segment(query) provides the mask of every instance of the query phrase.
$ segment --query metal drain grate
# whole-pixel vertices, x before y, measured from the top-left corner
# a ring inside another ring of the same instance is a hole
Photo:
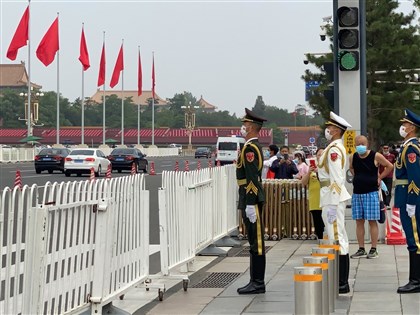
[[[239,252],[234,255],[234,257],[249,257],[249,254],[250,246],[244,246]],[[273,246],[265,246],[265,252],[267,253],[272,247]]]
[[[240,273],[219,272],[216,272],[212,273],[200,282],[190,287],[195,288],[224,288],[227,286],[242,274]]]

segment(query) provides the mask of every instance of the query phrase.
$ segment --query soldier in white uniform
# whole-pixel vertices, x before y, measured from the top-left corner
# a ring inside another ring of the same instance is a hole
[[[330,143],[324,151],[320,159],[320,164],[318,167],[318,174],[321,185],[320,198],[320,205],[322,208],[322,215],[328,235],[328,239],[333,240],[338,240],[340,245],[339,268],[339,293],[348,293],[350,290],[348,282],[350,260],[349,259],[349,244],[347,234],[345,228],[345,213],[346,203],[351,197],[345,187],[347,157],[345,148],[341,139],[346,129],[352,126],[346,120],[330,111],[330,120],[326,122],[325,137]]]

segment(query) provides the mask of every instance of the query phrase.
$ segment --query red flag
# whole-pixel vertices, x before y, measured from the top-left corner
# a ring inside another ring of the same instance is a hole
[[[155,97],[155,68],[154,61],[154,57],[153,55],[152,71],[152,96],[154,100]]]
[[[124,70],[123,53],[123,46],[122,44],[116,61],[116,62],[111,79],[110,86],[112,88],[116,86],[118,84],[121,71]]]
[[[36,54],[39,60],[46,66],[47,66],[53,62],[56,54],[59,49],[59,37],[58,20],[58,16],[52,24],[42,39],[36,51]]]
[[[141,61],[140,52],[139,50],[138,63],[138,96],[142,95],[142,68]]]
[[[83,70],[85,71],[90,67],[89,56],[86,41],[85,39],[84,28],[82,27],[81,39],[80,44],[80,53],[79,60],[83,66]]]
[[[11,60],[15,60],[17,56],[18,50],[22,47],[26,46],[29,39],[29,16],[30,18],[29,9],[29,5],[28,5],[18,25],[7,52],[7,57]]]
[[[99,69],[98,82],[97,87],[101,86],[105,84],[105,67],[106,63],[105,56],[105,43],[103,43],[103,45],[100,62]]]

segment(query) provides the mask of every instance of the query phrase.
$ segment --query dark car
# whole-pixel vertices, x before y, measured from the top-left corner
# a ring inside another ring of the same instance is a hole
[[[200,158],[202,157],[207,158],[211,158],[212,153],[211,152],[210,148],[206,147],[198,147],[195,152],[195,158]]]
[[[70,150],[66,148],[44,148],[35,156],[34,160],[35,170],[38,175],[43,171],[46,170],[51,174],[54,170],[58,170],[64,173],[64,163],[66,158],[70,152]]]
[[[134,163],[136,169],[136,173],[142,171],[147,174],[148,168],[148,162],[146,158],[145,159],[146,155],[142,153],[139,149],[135,148],[117,148],[112,151],[108,157],[112,164],[112,170],[116,170],[120,173],[123,170],[131,170]]]

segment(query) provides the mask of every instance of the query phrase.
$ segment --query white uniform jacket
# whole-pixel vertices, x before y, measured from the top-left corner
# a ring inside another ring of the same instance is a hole
[[[331,142],[324,151],[320,159],[320,163],[318,167],[318,174],[321,185],[320,198],[320,206],[322,207],[328,205],[337,205],[341,202],[344,202],[352,198],[345,186],[347,162],[346,151],[341,139],[339,139]]]

